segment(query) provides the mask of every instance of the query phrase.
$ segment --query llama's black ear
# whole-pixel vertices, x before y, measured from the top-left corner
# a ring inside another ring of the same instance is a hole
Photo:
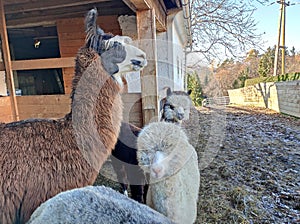
[[[172,92],[170,87],[168,87],[167,90],[167,96],[170,96]]]
[[[98,17],[97,9],[95,8],[89,11],[86,16],[85,21],[86,43],[87,47],[89,47],[95,50],[99,53],[100,48],[100,44],[101,45],[99,41],[101,41],[103,36],[105,35],[104,31],[97,26],[97,15]]]
[[[97,9],[95,8],[91,9],[87,14],[85,20],[85,30],[87,34],[92,34],[96,35],[97,33],[97,24],[96,24],[98,13],[97,14]]]
[[[192,92],[192,90],[188,90],[187,93],[189,96]]]

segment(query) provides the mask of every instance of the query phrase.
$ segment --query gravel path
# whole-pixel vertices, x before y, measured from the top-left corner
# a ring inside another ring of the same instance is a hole
[[[190,141],[195,147],[199,156],[201,175],[201,185],[199,193],[198,214],[197,223],[300,223],[300,119],[293,118],[264,109],[257,109],[249,107],[229,107],[210,109],[202,108],[193,112],[199,121],[199,124],[193,119],[184,124],[190,137]]]

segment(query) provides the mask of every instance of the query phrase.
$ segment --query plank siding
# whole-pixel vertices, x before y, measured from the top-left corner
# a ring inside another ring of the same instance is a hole
[[[71,19],[63,19],[57,21],[57,29],[59,41],[59,45],[61,57],[75,57],[79,48],[84,44],[85,37],[84,18],[75,18]],[[100,16],[97,21],[99,26],[107,33],[112,33],[115,35],[121,35],[121,30],[116,16]],[[67,94],[71,93],[72,84],[72,80],[74,73],[74,68],[64,68],[63,73],[65,92]]]
[[[122,99],[124,107],[123,112],[123,121],[128,122],[135,125],[139,127],[141,127],[143,126],[142,111],[142,105],[141,94],[139,93],[124,93],[126,94],[122,94]]]
[[[20,118],[21,120],[31,118],[60,118],[62,117],[70,111],[70,97],[67,95],[36,95],[34,96],[21,96],[17,97],[18,106],[20,110]]]
[[[70,105],[71,101],[69,95],[35,95],[33,96],[17,96],[17,103],[20,110],[20,120],[32,118],[51,118],[55,119],[64,117],[70,110]],[[141,94],[137,93],[125,93],[127,94],[122,94],[122,98],[124,106],[123,115],[123,121],[131,123],[141,128],[143,123],[142,121],[141,98]],[[12,111],[10,105],[10,97],[0,97],[0,122],[8,123],[13,121]]]
[[[13,117],[11,108],[10,97],[0,97],[0,122],[2,122],[6,123],[11,122],[13,121]]]

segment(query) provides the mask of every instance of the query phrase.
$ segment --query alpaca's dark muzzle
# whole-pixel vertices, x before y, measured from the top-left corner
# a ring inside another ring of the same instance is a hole
[[[180,113],[178,113],[177,116],[178,120],[183,120],[184,118],[184,114]]]

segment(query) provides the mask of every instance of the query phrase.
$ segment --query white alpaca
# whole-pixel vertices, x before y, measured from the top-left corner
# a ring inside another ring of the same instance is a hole
[[[37,208],[27,224],[57,224],[61,223],[80,224],[116,224],[120,223],[151,224],[169,224],[173,223],[167,218],[147,206],[137,202],[113,190],[113,189],[102,186],[89,186],[87,187],[75,189],[63,192],[50,199]]]
[[[118,140],[112,153],[112,161],[113,167],[117,175],[118,181],[121,183],[122,191],[125,195],[128,195],[127,192],[128,187],[130,186],[131,193],[131,197],[136,200],[140,202],[145,202],[146,195],[147,193],[148,185],[145,185],[148,181],[143,172],[138,166],[137,155],[136,156],[137,147],[136,145],[137,137],[141,129],[131,124],[122,122],[121,129]],[[181,91],[174,91],[172,92],[170,88],[166,88],[166,97],[161,100],[160,103],[162,118],[162,120],[178,124],[181,124],[182,120],[188,120],[189,118],[190,108],[192,104],[190,97],[191,90],[187,92]]]
[[[195,149],[189,143],[186,135],[180,126],[172,123],[162,122],[158,122],[150,124],[143,129],[140,134],[137,141],[138,148],[137,157],[139,164],[145,172],[150,172],[150,186],[147,197],[147,204],[174,221],[175,223],[186,224],[195,222],[197,214],[197,204],[200,181],[200,175],[198,165],[198,159]]]

